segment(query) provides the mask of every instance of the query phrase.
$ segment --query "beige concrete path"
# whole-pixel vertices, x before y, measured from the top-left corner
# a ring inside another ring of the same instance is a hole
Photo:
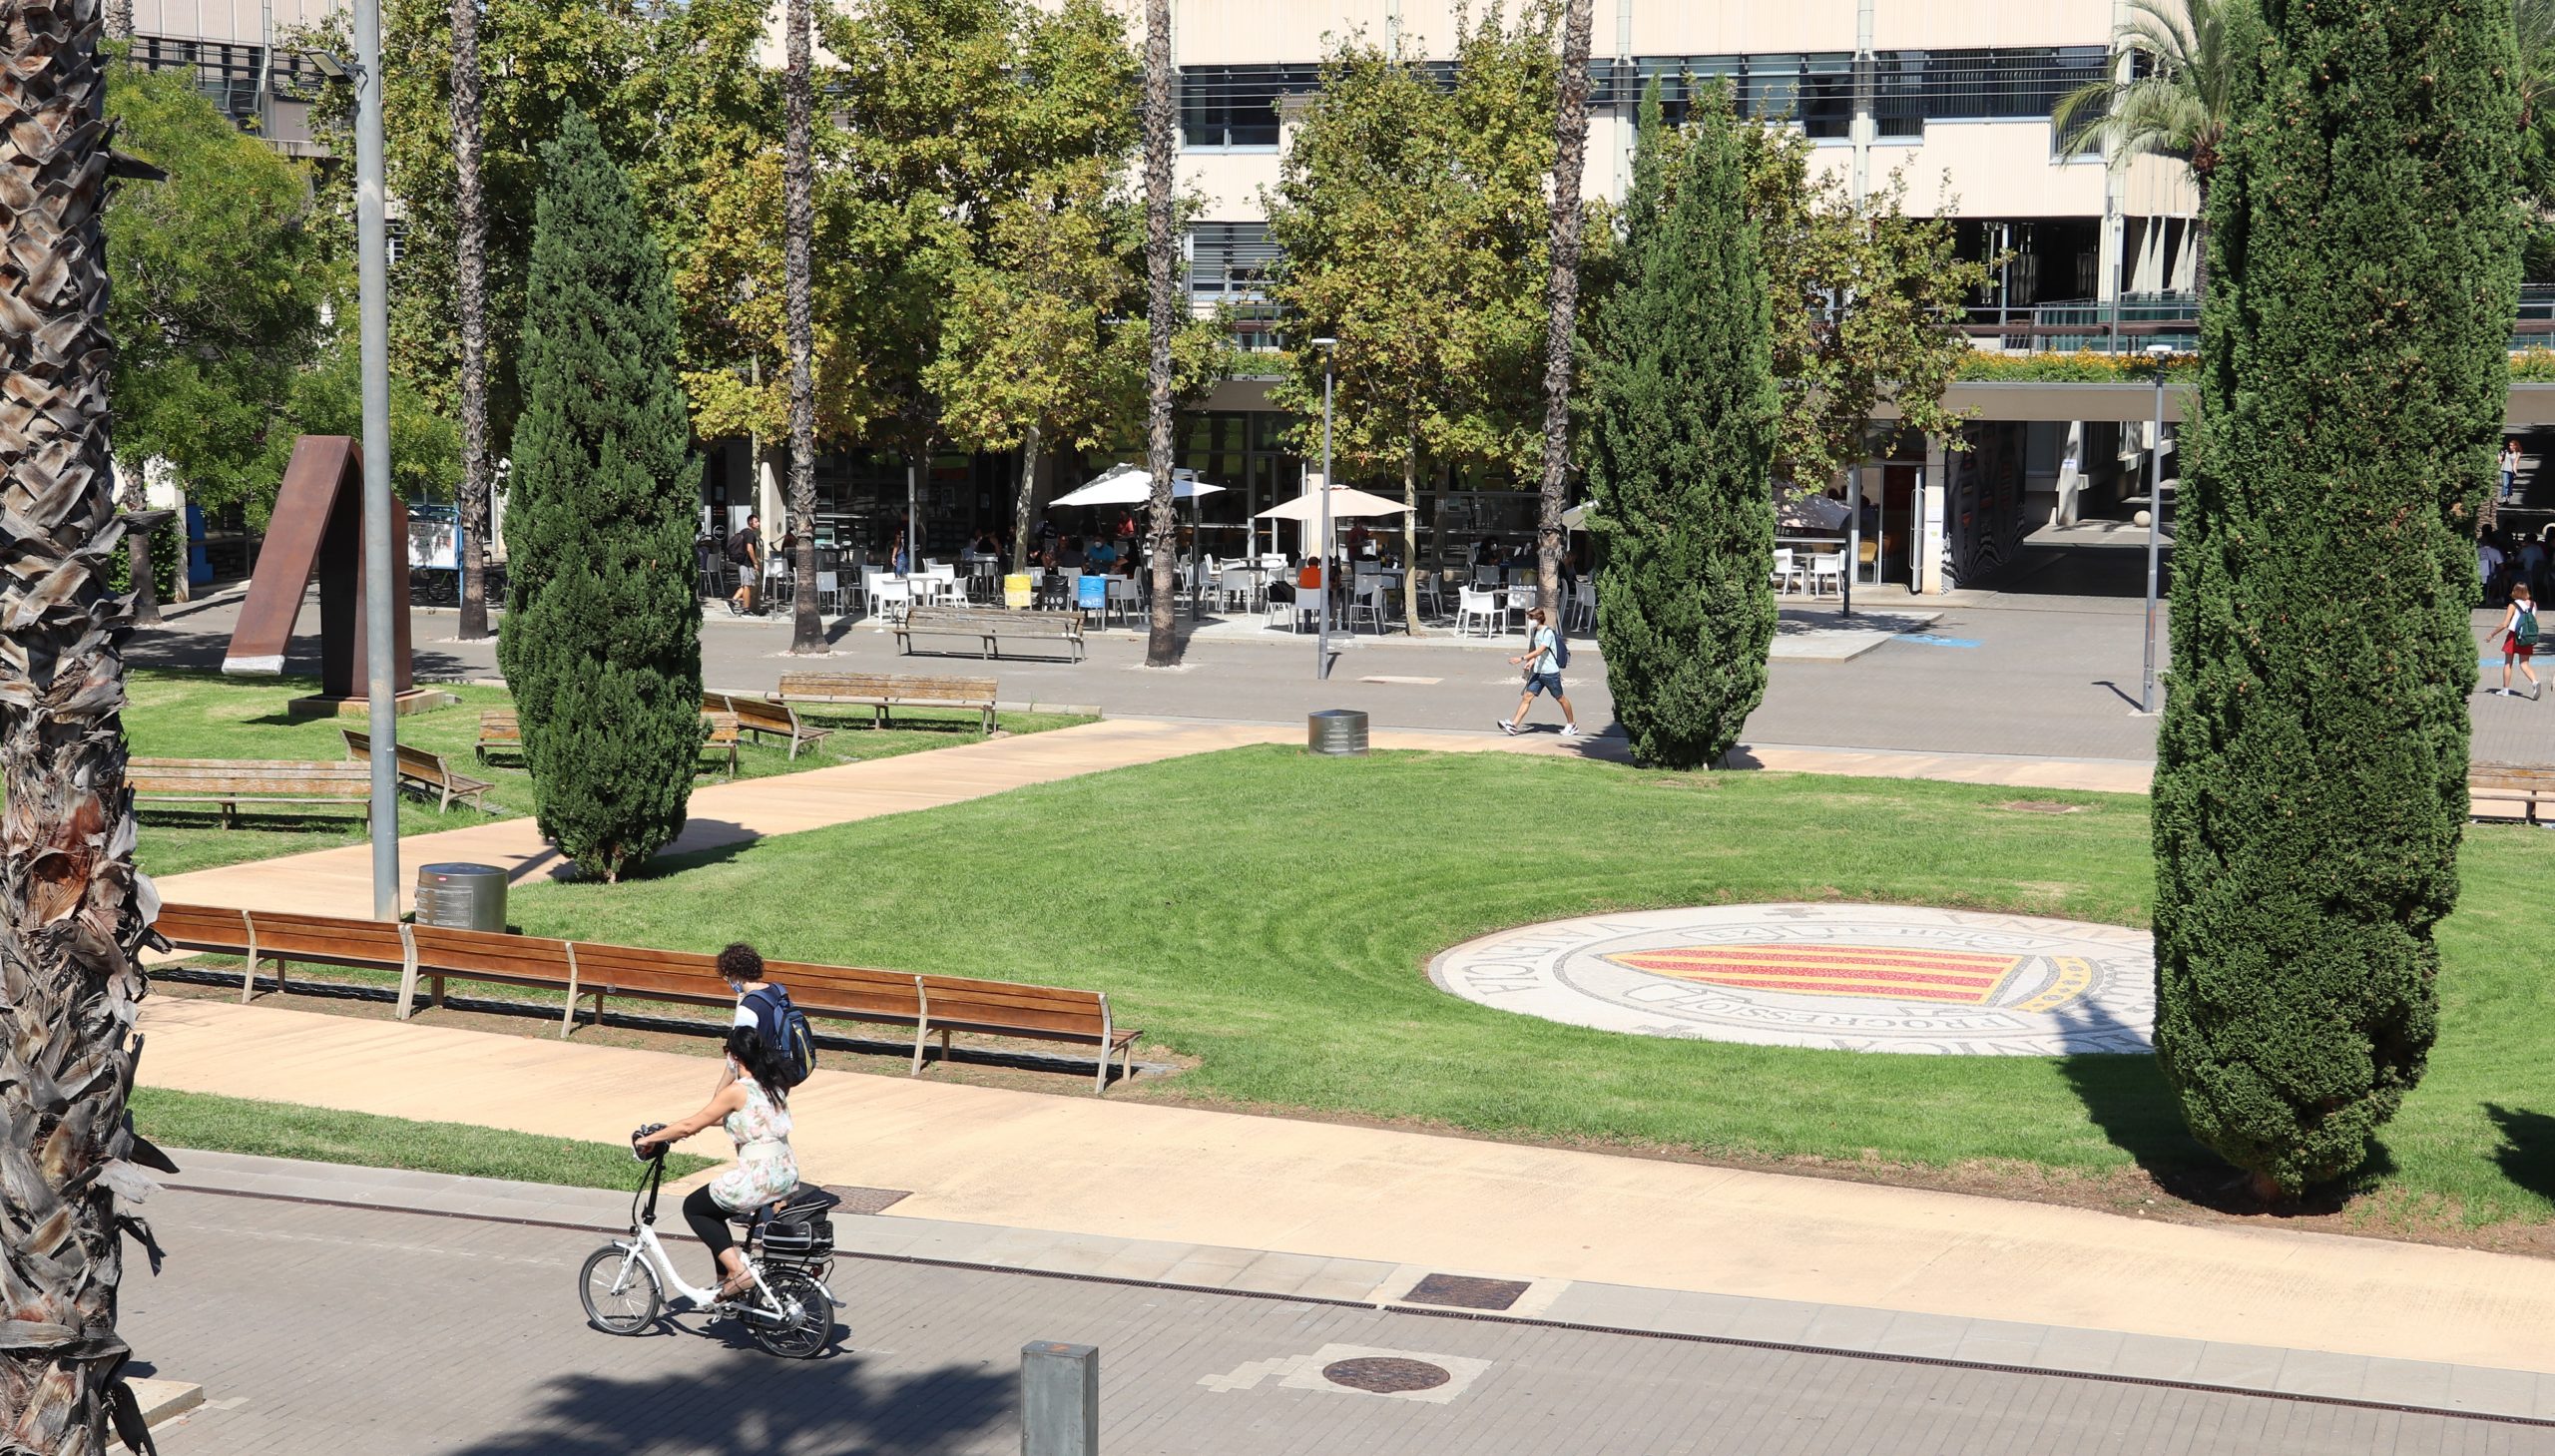
[[[1249,744],[1302,741],[1298,726],[1122,719],[790,774],[699,787],[692,796],[686,829],[668,852],[682,853],[978,798],[1031,784]],[[371,914],[370,846],[360,844],[171,876],[158,882],[164,900],[283,912],[361,917]],[[2147,767],[2113,760],[2054,760],[1770,746],[1742,751],[1757,768],[2140,793],[2146,789]],[[402,909],[412,908],[415,867],[448,860],[499,865],[517,882],[561,871],[563,864],[528,815],[400,840]],[[1553,733],[1499,734],[1380,730],[1370,738],[1376,748],[1445,751],[1504,751],[1623,758],[1622,738],[1564,739]]]
[[[822,1071],[793,1097],[796,1148],[807,1180],[912,1190],[887,1215],[1291,1252],[1523,1278],[1581,1280],[2555,1373],[2547,1310],[2555,1307],[2555,1261],[2259,1227],[2172,1225],[2056,1207],[1387,1131]],[[640,1123],[685,1115],[710,1091],[707,1058],[163,997],[145,1004],[144,1084],[612,1142]],[[692,1146],[717,1157],[728,1151],[714,1133]]]

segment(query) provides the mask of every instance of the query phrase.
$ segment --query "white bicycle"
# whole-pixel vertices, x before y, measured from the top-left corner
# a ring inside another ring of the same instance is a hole
[[[676,1270],[653,1226],[667,1150],[661,1144],[647,1154],[633,1153],[648,1167],[634,1195],[631,1236],[613,1240],[587,1257],[580,1274],[580,1296],[591,1325],[606,1332],[631,1336],[650,1328],[663,1314],[689,1312],[728,1313],[740,1318],[754,1342],[768,1353],[787,1358],[809,1358],[820,1352],[832,1337],[834,1309],[843,1303],[827,1286],[834,1241],[828,1211],[840,1202],[835,1194],[801,1188],[784,1199],[734,1216],[747,1227],[742,1246],[755,1287],[741,1298],[723,1299],[716,1288],[692,1287]],[[633,1133],[633,1142],[663,1127],[652,1124]],[[671,1287],[678,1304],[669,1311],[664,1293]]]

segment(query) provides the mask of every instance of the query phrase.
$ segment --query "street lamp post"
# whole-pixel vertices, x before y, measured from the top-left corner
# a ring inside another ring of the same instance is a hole
[[[365,651],[370,744],[373,917],[392,921],[398,914],[396,728],[394,698],[396,637],[392,617],[391,471],[388,415],[386,249],[383,97],[379,0],[354,0],[352,15],[357,100],[356,144],[362,480],[362,532]]]
[[[1325,351],[1320,524],[1317,551],[1319,590],[1319,632],[1317,640],[1316,680],[1325,682],[1329,665],[1328,637],[1330,628],[1330,584],[1328,572],[1331,529],[1332,409],[1336,338],[1313,338],[1312,343]]]
[[[2157,714],[2157,624],[2159,600],[2160,542],[2163,511],[2162,470],[2166,370],[2172,351],[2168,344],[2151,344],[2147,351],[2153,368],[2155,437],[2151,457],[2145,612],[2145,649],[2140,713],[2150,716]]]

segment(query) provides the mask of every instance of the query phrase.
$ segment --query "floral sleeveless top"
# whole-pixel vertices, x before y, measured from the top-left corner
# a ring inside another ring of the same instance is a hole
[[[738,1165],[721,1173],[708,1186],[713,1200],[727,1212],[745,1212],[788,1194],[796,1185],[798,1174],[788,1140],[792,1120],[785,1109],[773,1103],[764,1089],[741,1070],[736,1081],[746,1094],[745,1106],[727,1116],[723,1125],[737,1147]]]

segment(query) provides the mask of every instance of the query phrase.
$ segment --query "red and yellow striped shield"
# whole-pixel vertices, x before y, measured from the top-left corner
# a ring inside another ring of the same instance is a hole
[[[1815,943],[1769,943],[1689,946],[1605,955],[1608,962],[1651,974],[1743,990],[1985,1006],[2031,957],[2023,954],[1937,950],[1915,947]]]

